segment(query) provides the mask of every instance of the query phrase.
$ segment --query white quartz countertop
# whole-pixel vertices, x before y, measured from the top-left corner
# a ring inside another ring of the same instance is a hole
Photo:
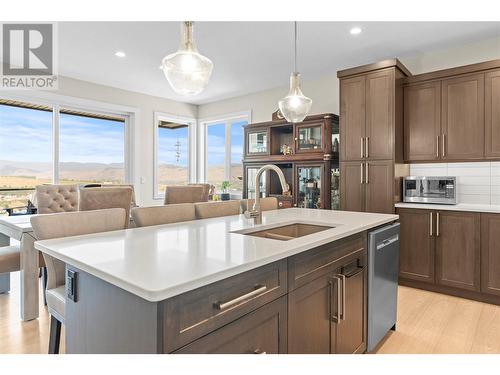
[[[291,208],[264,212],[261,225],[255,226],[252,220],[239,215],[193,221],[181,223],[147,227],[42,241],[35,242],[35,248],[77,268],[152,302],[160,301],[243,272],[259,267],[321,245],[394,221],[398,219],[397,215]],[[245,229],[266,228],[288,224],[295,222],[325,225],[335,227],[314,234],[286,241],[282,241],[239,234],[230,232]]]
[[[435,204],[411,203],[396,203],[394,207],[401,208],[424,209],[439,210],[462,211],[475,212],[496,213],[500,213],[500,205],[474,204],[469,204],[461,203],[453,205]]]

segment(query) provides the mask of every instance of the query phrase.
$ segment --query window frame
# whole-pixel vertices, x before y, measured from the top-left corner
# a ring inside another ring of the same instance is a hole
[[[208,136],[208,130],[209,126],[224,123],[225,125],[225,148],[224,171],[224,179],[230,181],[231,177],[230,175],[231,171],[231,128],[234,123],[245,119],[249,125],[251,122],[251,110],[210,117],[199,120],[200,128],[199,135],[200,133],[199,143],[202,147],[202,152],[200,152],[199,166],[198,170],[199,181],[206,183],[208,175],[208,146],[207,142]]]
[[[37,92],[36,94],[26,93],[18,93],[14,94],[10,92],[0,91],[0,96],[2,99],[13,100],[35,105],[43,105],[51,107],[52,113],[52,182],[55,184],[59,183],[59,150],[60,146],[59,131],[59,112],[61,108],[66,109],[78,110],[95,114],[109,115],[124,118],[124,126],[124,183],[129,184],[134,184],[135,178],[135,170],[134,166],[135,160],[135,145],[133,141],[136,130],[136,120],[140,117],[140,112],[138,108],[78,98],[45,92]]]
[[[158,129],[159,121],[169,121],[188,124],[188,183],[194,183],[198,180],[196,167],[197,163],[197,122],[196,118],[176,115],[162,112],[154,112],[153,146],[153,200],[163,200],[165,196],[164,191],[163,193],[158,191],[158,168],[159,134]]]

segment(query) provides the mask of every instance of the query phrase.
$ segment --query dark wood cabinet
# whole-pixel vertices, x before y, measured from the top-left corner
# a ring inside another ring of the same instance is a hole
[[[363,183],[364,179],[364,162],[358,161],[340,162],[340,175],[341,193],[340,197],[341,201],[341,210],[362,212],[365,211],[365,188]]]
[[[223,327],[195,341],[176,351],[175,353],[182,354],[277,354],[287,352],[287,316],[287,306],[286,297],[282,297]]]
[[[342,210],[387,213],[394,213],[394,204],[400,197],[400,186],[395,180],[397,164],[403,161],[403,78],[410,74],[397,58],[337,72],[340,83],[340,136],[341,140],[340,167],[340,196]]]
[[[293,205],[299,207],[330,209],[338,209],[339,184],[337,183],[339,170],[338,147],[339,118],[333,114],[309,115],[302,123],[292,124],[288,123],[284,120],[280,120],[254,124],[250,124],[245,127],[245,158],[243,162],[244,171],[243,178],[243,198],[255,198],[255,176],[258,169],[265,164],[275,164],[282,170],[291,189]],[[280,195],[282,190],[278,177],[274,172],[266,172],[261,178],[261,190],[262,196]],[[284,155],[282,146],[288,146],[291,153]]]
[[[366,91],[365,76],[355,76],[357,77],[342,79],[340,83],[340,128],[341,160],[360,160],[364,158],[365,117],[366,105],[365,101]]]
[[[500,296],[500,218],[500,214],[481,214],[481,292]]]
[[[368,161],[364,162],[340,162],[341,176],[341,206],[343,210],[352,211],[382,213],[393,213],[394,209],[394,165],[392,161]]]
[[[366,117],[365,124],[366,128],[365,133],[365,158],[373,160],[385,160],[392,159],[395,145],[394,139],[395,135],[395,130],[394,126],[395,118],[395,73],[394,69],[387,69],[371,73],[366,75]]]
[[[481,159],[484,155],[484,74],[475,74],[446,79],[442,81],[442,117],[441,115],[442,145],[441,154],[443,160],[462,160]]]
[[[441,81],[412,85],[404,88],[404,159],[410,161],[428,161],[440,159],[441,115]]]
[[[345,354],[362,353],[366,350],[367,320],[367,289],[366,250],[358,246],[357,250],[340,258],[332,263],[327,263],[321,268],[316,268],[317,277],[312,280],[289,292],[288,329],[288,352],[297,354],[314,353],[334,353]],[[331,271],[324,273],[319,270],[328,265]],[[342,248],[350,248],[354,243],[346,242]],[[314,255],[310,259],[315,262]]]
[[[398,209],[397,212],[400,218],[400,269],[399,274],[401,278],[416,280],[428,283],[435,283],[435,244],[433,235],[434,227],[433,218],[434,212],[430,210],[410,209]]]
[[[485,158],[500,158],[500,70],[496,70],[485,74]]]
[[[365,163],[365,178],[364,182],[365,190],[365,211],[377,213],[387,213],[389,214],[394,212],[394,165],[392,161],[369,161]]]
[[[476,213],[457,212],[449,211],[436,211],[436,283],[462,289],[477,291],[480,289],[480,214]]]

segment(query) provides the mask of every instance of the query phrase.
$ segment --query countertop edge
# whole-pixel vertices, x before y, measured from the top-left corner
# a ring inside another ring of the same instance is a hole
[[[329,238],[313,241],[306,245],[301,245],[297,247],[272,256],[229,268],[197,279],[157,291],[153,290],[146,290],[115,276],[100,271],[91,266],[80,262],[48,248],[40,241],[35,242],[35,248],[42,252],[54,257],[78,269],[138,296],[150,302],[158,302],[196,289],[224,279],[280,260],[328,243],[389,223],[393,222],[399,219],[398,214],[392,214],[390,218],[380,219],[371,224],[365,224]]]
[[[402,202],[394,204],[396,208],[421,209],[427,210],[456,211],[468,212],[491,213],[500,213],[500,205],[493,205],[471,204],[460,203],[455,205],[430,204],[418,203],[411,203]]]

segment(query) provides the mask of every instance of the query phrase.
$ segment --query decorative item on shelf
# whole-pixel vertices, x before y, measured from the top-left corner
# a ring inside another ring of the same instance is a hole
[[[295,20],[294,25],[294,70],[290,77],[290,90],[286,97],[280,100],[278,104],[280,112],[281,112],[286,120],[292,123],[297,123],[303,121],[311,109],[312,100],[304,95],[301,90],[300,83],[300,75],[297,70],[297,23]]]
[[[221,186],[222,193],[220,195],[221,200],[224,201],[230,200],[230,195],[227,191],[231,185],[230,181],[222,181]]]
[[[338,138],[335,138],[332,145],[332,150],[334,153],[339,152],[339,143]]]
[[[193,21],[186,21],[181,24],[181,43],[177,52],[167,55],[162,61],[161,68],[172,88],[176,93],[187,96],[195,95],[201,93],[208,83],[213,69],[213,64],[210,59],[200,54],[197,50],[193,36]]]
[[[272,121],[275,121],[284,119],[284,117],[279,108],[274,112],[272,114]]]
[[[293,153],[293,149],[290,145],[284,144],[280,146],[280,153],[284,155],[292,155]]]

